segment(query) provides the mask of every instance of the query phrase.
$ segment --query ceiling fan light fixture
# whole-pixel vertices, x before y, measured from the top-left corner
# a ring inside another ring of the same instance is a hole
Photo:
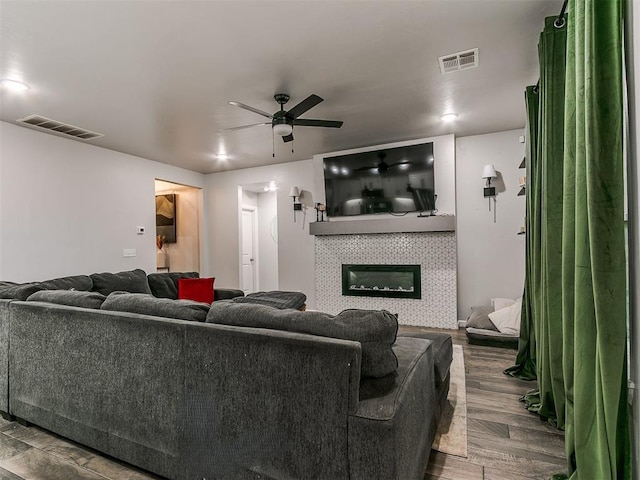
[[[273,126],[273,130],[276,135],[281,136],[286,136],[291,134],[294,128],[290,125],[285,123],[280,123],[282,124],[277,124]]]

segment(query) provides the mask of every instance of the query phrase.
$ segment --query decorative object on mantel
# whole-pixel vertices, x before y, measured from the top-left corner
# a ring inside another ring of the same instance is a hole
[[[293,186],[290,190],[289,196],[292,197],[293,201],[293,207],[294,215],[293,213],[294,222],[296,222],[296,211],[301,211],[302,209],[302,204],[298,201],[300,196],[300,192],[298,187],[297,186]]]
[[[326,204],[316,203],[315,207],[316,211],[316,221],[319,222],[324,222],[325,220],[324,216],[326,211]]]
[[[156,245],[157,249],[156,256],[156,265],[158,269],[169,269],[169,257],[167,252],[164,246],[166,239],[164,235],[156,235]]]

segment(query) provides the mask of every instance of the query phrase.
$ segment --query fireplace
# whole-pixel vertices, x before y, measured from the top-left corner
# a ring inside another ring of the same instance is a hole
[[[420,265],[380,265],[342,264],[342,294],[349,296],[358,296],[377,297],[421,299],[421,278]]]

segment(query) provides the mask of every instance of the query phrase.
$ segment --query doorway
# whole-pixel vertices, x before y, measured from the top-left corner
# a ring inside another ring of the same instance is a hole
[[[200,272],[200,223],[203,199],[202,190],[198,188],[157,179],[155,183],[156,206],[162,203],[163,197],[169,196],[174,203],[174,209],[175,235],[168,235],[164,226],[157,227],[154,237],[158,235],[164,238],[161,249],[156,248],[157,269],[161,272]],[[158,226],[158,213],[156,209],[156,223]]]
[[[278,255],[277,194],[274,182],[263,182],[239,186],[239,198],[240,236],[239,240],[240,260],[240,285],[245,294],[258,291],[267,291],[278,290]]]

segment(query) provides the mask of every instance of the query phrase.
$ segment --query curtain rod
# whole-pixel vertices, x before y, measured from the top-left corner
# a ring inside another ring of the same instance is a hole
[[[568,0],[564,0],[560,13],[554,23],[555,28],[560,28],[564,27],[565,23],[566,23],[564,17],[568,2]]]

